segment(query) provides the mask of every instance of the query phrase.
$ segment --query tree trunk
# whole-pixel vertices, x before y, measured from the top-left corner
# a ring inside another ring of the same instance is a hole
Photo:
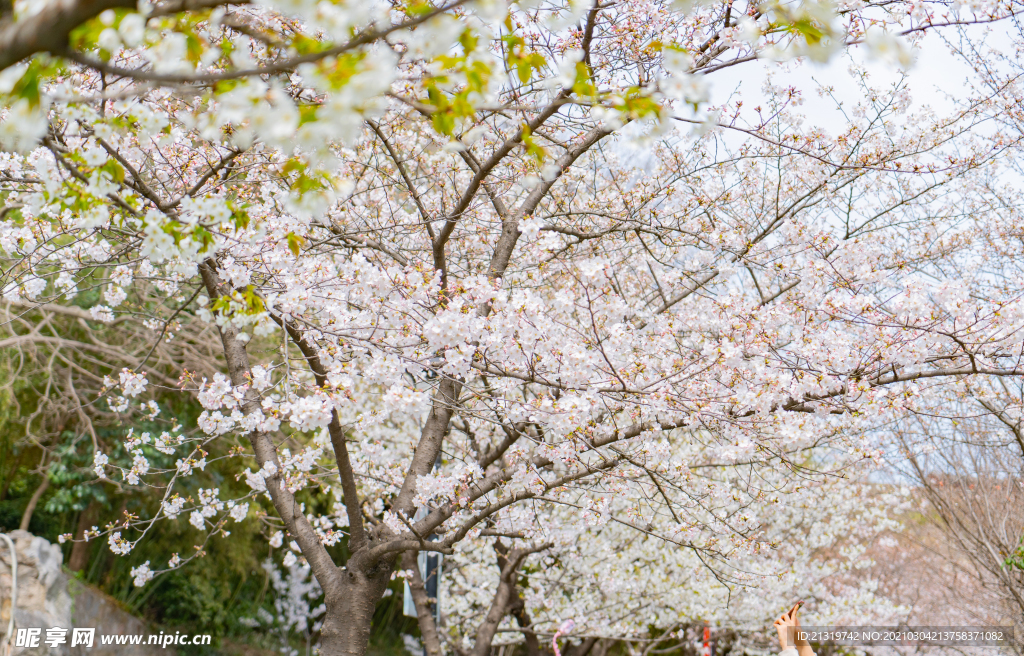
[[[88,563],[91,551],[90,543],[85,541],[85,532],[98,522],[100,505],[94,497],[85,509],[80,513],[77,525],[72,548],[67,567],[73,572],[78,572],[84,570]]]
[[[19,526],[19,530],[27,531],[34,511],[38,503],[42,496],[48,488],[50,484],[50,480],[46,471],[43,471],[43,480],[30,499],[22,516]]]
[[[248,434],[258,466],[274,465],[276,473],[264,478],[267,490],[290,535],[299,545],[325,595],[326,614],[321,632],[320,653],[324,656],[364,656],[367,651],[375,607],[388,585],[397,554],[368,554],[380,543],[376,530],[367,531],[363,545],[355,548],[344,568],[339,568],[325,548],[291,491],[283,484],[282,467],[274,442],[270,435],[258,429]],[[261,412],[261,400],[250,384],[252,368],[243,342],[238,340],[238,328],[229,322],[219,328],[225,360],[232,385],[245,389],[240,408],[246,416]],[[222,290],[215,259],[208,259],[198,267],[211,301],[220,297]],[[342,433],[340,443],[335,445],[340,453],[345,447]],[[346,461],[337,453],[340,467],[344,468]],[[355,499],[347,499],[348,503],[354,505]]]
[[[349,567],[342,570],[338,581],[333,590],[325,590],[326,615],[322,629],[319,653],[323,656],[365,656],[368,647],[375,608],[390,580],[393,562],[380,563],[377,567],[366,570],[351,562],[359,559],[357,554],[349,562]]]
[[[510,605],[510,612],[516,620],[520,628],[524,629],[523,633],[526,650],[526,656],[541,656],[542,650],[537,636],[532,627],[532,620],[526,609],[524,600],[516,587],[513,591],[513,599]]]

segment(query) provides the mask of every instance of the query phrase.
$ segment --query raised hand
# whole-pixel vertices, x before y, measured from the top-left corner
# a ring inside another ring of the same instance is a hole
[[[793,642],[793,646],[798,650],[800,656],[813,656],[813,651],[806,640],[801,639],[799,632],[800,623],[798,616],[798,611],[804,602],[799,600],[790,610],[782,614],[773,624],[777,630],[780,647],[781,650],[785,650],[789,647],[790,638]]]

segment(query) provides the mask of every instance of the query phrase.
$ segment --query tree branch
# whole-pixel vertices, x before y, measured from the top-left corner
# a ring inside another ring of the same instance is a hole
[[[488,612],[478,629],[471,656],[488,656],[498,627],[502,619],[512,606],[518,570],[522,563],[528,555],[550,548],[552,543],[546,543],[523,549],[508,550],[500,541],[496,540],[495,549],[498,553],[498,560],[501,573],[498,586]]]
[[[339,578],[338,569],[293,495],[283,483],[283,472],[276,448],[269,435],[258,429],[248,434],[261,470],[268,462],[276,468],[276,474],[265,478],[265,483],[274,505],[289,531],[299,545],[314,574],[324,589],[335,589]],[[262,412],[258,395],[251,385],[251,367],[244,344],[237,339],[238,330],[231,322],[218,327],[232,385],[245,390],[241,406],[242,412],[248,415]],[[215,301],[221,294],[221,285],[214,261],[209,259],[199,265],[200,274],[210,299]]]
[[[346,509],[350,526],[349,549],[356,552],[365,545],[366,538],[361,511],[361,505],[356,484],[355,477],[347,447],[347,440],[336,409],[332,409],[331,419],[328,428],[338,467]],[[309,366],[319,387],[323,388],[327,386],[327,372],[319,358],[315,348],[293,324],[272,313],[271,318],[285,329],[291,339],[301,351]]]
[[[134,9],[138,6],[136,0],[56,0],[46,4],[44,9],[22,20],[10,22],[0,27],[0,70],[5,69],[26,58],[41,52],[58,52],[66,49],[69,34],[76,28],[106,10],[119,8]]]
[[[426,656],[442,656],[442,651],[437,629],[430,606],[430,600],[426,592],[425,585],[420,572],[415,551],[405,551],[402,557],[402,567],[409,574],[408,583],[413,600],[416,607],[418,623],[426,652]]]

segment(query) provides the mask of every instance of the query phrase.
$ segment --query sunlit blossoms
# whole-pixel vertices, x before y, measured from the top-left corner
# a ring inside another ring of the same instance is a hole
[[[94,475],[130,488],[153,486],[163,495],[146,518],[128,514],[100,531],[113,553],[126,556],[158,517],[196,533],[196,554],[168,554],[167,568],[187,567],[208,540],[229,539],[233,525],[257,520],[288,574],[269,561],[267,573],[283,591],[278,625],[320,634],[322,654],[365,652],[374,606],[396,576],[409,581],[427,654],[473,651],[554,634],[669,640],[686,624],[706,620],[737,627],[751,645],[760,644],[768,597],[814,597],[821,623],[897,622],[900,610],[863,578],[868,544],[889,530],[905,495],[870,478],[882,459],[885,428],[937,392],[953,393],[971,379],[1020,375],[1024,316],[1019,280],[1002,274],[1018,265],[1020,102],[1012,70],[985,70],[950,114],[912,105],[905,80],[884,88],[854,65],[862,92],[834,136],[800,113],[805,90],[765,83],[760,100],[710,106],[716,72],[758,60],[827,62],[851,47],[895,68],[913,66],[921,33],[970,21],[999,24],[1020,9],[1010,1],[970,5],[632,2],[205,2],[200,10],[166,0],[106,9],[72,1],[78,27],[69,33],[51,5],[19,3],[14,20],[25,28],[0,54],[3,299],[20,318],[15,339],[90,353],[96,412],[158,424],[108,442],[91,435]],[[446,554],[444,623],[436,627],[415,559],[422,550]],[[32,312],[64,312],[92,332],[73,344],[46,333]],[[203,412],[190,418],[151,398],[156,389],[195,397]],[[214,488],[195,479],[220,459],[235,463],[235,480]],[[107,347],[92,334],[143,335],[144,349]],[[160,573],[147,562],[131,569],[136,586]]]

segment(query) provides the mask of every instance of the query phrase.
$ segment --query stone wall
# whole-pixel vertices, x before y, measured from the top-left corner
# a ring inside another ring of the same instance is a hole
[[[62,570],[62,553],[60,547],[25,531],[13,531],[8,534],[15,543],[18,563],[18,599],[14,612],[15,634],[18,628],[41,628],[44,640],[48,628],[59,627],[68,629],[66,644],[50,648],[41,639],[39,647],[32,649],[14,647],[11,656],[113,656],[118,653],[142,656],[175,656],[176,650],[147,645],[128,646],[100,645],[100,635],[147,635],[153,633],[145,622],[122,609],[117,602],[100,591],[69,576]],[[0,639],[4,637],[10,617],[12,577],[10,555],[5,542],[0,541]],[[97,629],[93,648],[70,647],[73,627]]]

